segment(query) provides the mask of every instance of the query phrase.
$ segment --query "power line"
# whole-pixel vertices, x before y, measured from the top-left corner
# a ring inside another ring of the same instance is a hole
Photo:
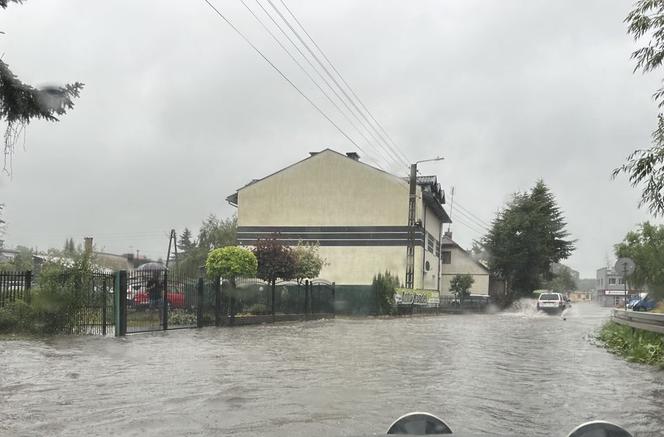
[[[208,0],[202,0],[222,19],[252,48],[287,82],[306,100],[326,119],[349,141],[360,151],[365,154],[367,153],[344,131],[317,105],[302,91],[272,62],[236,27],[232,23],[229,19],[225,16]]]
[[[475,219],[475,221],[479,222],[485,226],[490,228],[492,225],[484,220],[480,218],[475,214],[473,213],[467,208],[460,204],[458,200],[457,201],[457,207],[468,215],[469,215]]]
[[[375,140],[380,144],[380,134],[376,129],[369,121],[365,114],[362,112],[354,101],[343,88],[330,72],[320,59],[313,51],[310,47],[288,20],[274,4],[271,0],[267,0],[268,2],[304,47],[343,94],[349,102],[368,124],[371,129],[367,130]],[[389,144],[382,138],[383,142],[389,147],[381,147],[398,162],[402,159],[395,152],[390,150]],[[404,160],[402,164],[408,166],[408,162]],[[306,31],[300,23],[300,26]],[[282,4],[286,5],[282,0]],[[376,132],[377,136],[372,132]],[[290,14],[294,17],[291,11]]]
[[[318,76],[333,93],[335,96],[355,119],[370,135],[372,134],[358,117],[339,94],[335,88],[325,77],[315,65],[311,61],[273,16],[263,5],[259,0],[255,0],[259,6],[272,22],[285,37]],[[381,150],[382,146],[377,141],[378,147],[373,146],[370,141],[353,123],[348,120],[363,137],[372,148],[376,151],[377,155],[383,159],[383,161],[388,163],[388,167],[391,166],[390,158],[385,158]],[[344,112],[335,104],[339,111],[347,118]],[[317,84],[317,83],[312,77],[311,79]],[[290,27],[289,23],[285,21],[288,26]],[[374,137],[374,141],[376,141],[375,135]]]
[[[458,223],[462,225],[472,231],[481,236],[483,236],[487,233],[480,230],[457,218],[454,223]]]
[[[466,213],[461,209],[457,209],[455,213],[461,214],[462,217],[466,220],[467,220],[474,225],[479,227],[480,229],[484,229],[489,232],[490,228],[481,223]]]
[[[334,71],[358,102],[390,141],[394,147],[393,152],[398,153],[408,166],[411,161],[404,155],[394,141],[380,123],[379,123],[359,97],[350,86],[324,52],[286,4],[284,0],[280,0],[281,3],[298,25],[304,32]]]
[[[263,28],[286,53],[290,58],[305,74],[328,100],[330,101],[346,120],[365,140],[367,144],[371,145],[370,141],[363,132],[359,129],[339,106],[327,93],[296,58],[295,58],[291,52],[277,37],[267,26],[263,21],[247,4],[244,0],[239,0],[243,5]],[[315,68],[298,47],[274,19],[258,0],[255,1],[291,43],[296,48],[300,54],[316,72]],[[388,161],[384,161],[389,168],[390,163]],[[374,160],[378,166],[381,166],[377,160]],[[335,90],[330,87],[333,91]]]

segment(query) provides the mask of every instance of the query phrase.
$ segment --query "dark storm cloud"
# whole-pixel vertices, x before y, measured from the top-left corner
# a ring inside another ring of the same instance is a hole
[[[233,214],[223,198],[248,181],[267,174],[326,146],[345,152],[354,148],[201,2],[129,1],[105,2],[32,0],[1,13],[3,57],[23,80],[36,84],[79,80],[87,84],[74,110],[58,124],[34,123],[28,129],[26,150],[16,154],[14,180],[1,179],[1,199],[7,204],[8,244],[60,247],[67,236],[94,235],[99,248],[117,252],[139,249],[152,256],[165,256],[169,228],[196,227],[207,213]],[[565,212],[579,249],[568,262],[587,276],[604,263],[612,245],[648,214],[636,209],[639,194],[622,180],[611,182],[608,175],[634,147],[646,145],[657,111],[649,96],[657,85],[657,76],[633,75],[629,55],[633,47],[622,20],[633,2],[578,1],[349,1],[288,3],[411,160],[445,155],[444,162],[422,165],[422,173],[437,172],[446,188],[456,186],[456,201],[487,222],[514,191],[529,189],[540,176],[551,186]],[[252,20],[239,1],[220,0],[215,3],[309,95],[343,123],[317,91]],[[478,236],[479,225],[457,216],[476,230],[454,223],[454,237],[467,247]],[[360,138],[346,123],[343,128],[360,142]]]

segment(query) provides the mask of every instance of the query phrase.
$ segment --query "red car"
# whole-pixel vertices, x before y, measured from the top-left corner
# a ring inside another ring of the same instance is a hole
[[[133,292],[131,289],[127,297],[128,300],[133,302],[134,305],[138,307],[147,307],[150,305],[150,301],[149,294],[145,290],[141,290]],[[185,296],[182,292],[175,290],[169,290],[167,294],[167,301],[171,308],[185,308]]]

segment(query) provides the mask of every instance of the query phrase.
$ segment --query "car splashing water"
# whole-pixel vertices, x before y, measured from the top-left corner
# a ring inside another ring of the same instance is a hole
[[[457,315],[386,319],[347,319],[233,328],[211,328],[129,336],[122,339],[95,337],[61,337],[44,340],[0,342],[0,434],[13,436],[54,435],[239,436],[262,435],[306,436],[371,435],[384,433],[392,420],[409,411],[428,411],[442,417],[454,430],[480,434],[561,436],[582,422],[597,419],[613,420],[634,432],[658,434],[664,427],[664,373],[645,366],[628,363],[592,343],[592,333],[607,319],[610,311],[590,304],[576,305],[564,317],[539,314],[524,302],[520,310],[489,315]]]

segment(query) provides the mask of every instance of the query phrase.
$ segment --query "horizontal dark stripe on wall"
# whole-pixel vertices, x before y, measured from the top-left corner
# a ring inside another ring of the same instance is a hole
[[[406,240],[410,237],[407,232],[392,233],[388,232],[359,233],[330,232],[328,233],[300,232],[269,234],[250,232],[237,231],[237,239],[251,239],[268,238],[274,235],[280,239],[299,240],[299,239],[316,240],[353,240],[395,240],[402,239]],[[423,240],[424,238],[422,232],[415,232],[414,239]]]
[[[327,239],[316,240],[300,239],[284,239],[280,238],[279,241],[286,245],[293,246],[297,245],[300,242],[316,242],[320,244],[320,246],[344,246],[348,247],[355,246],[407,246],[409,240],[405,239],[374,239],[370,240],[356,239],[339,239],[335,240]],[[238,243],[241,245],[255,245],[257,239],[246,239],[238,236]],[[415,245],[424,247],[424,240],[416,240]]]
[[[408,226],[238,226],[238,232],[267,233],[330,233],[373,233],[377,232],[381,233],[390,232],[408,232]]]

